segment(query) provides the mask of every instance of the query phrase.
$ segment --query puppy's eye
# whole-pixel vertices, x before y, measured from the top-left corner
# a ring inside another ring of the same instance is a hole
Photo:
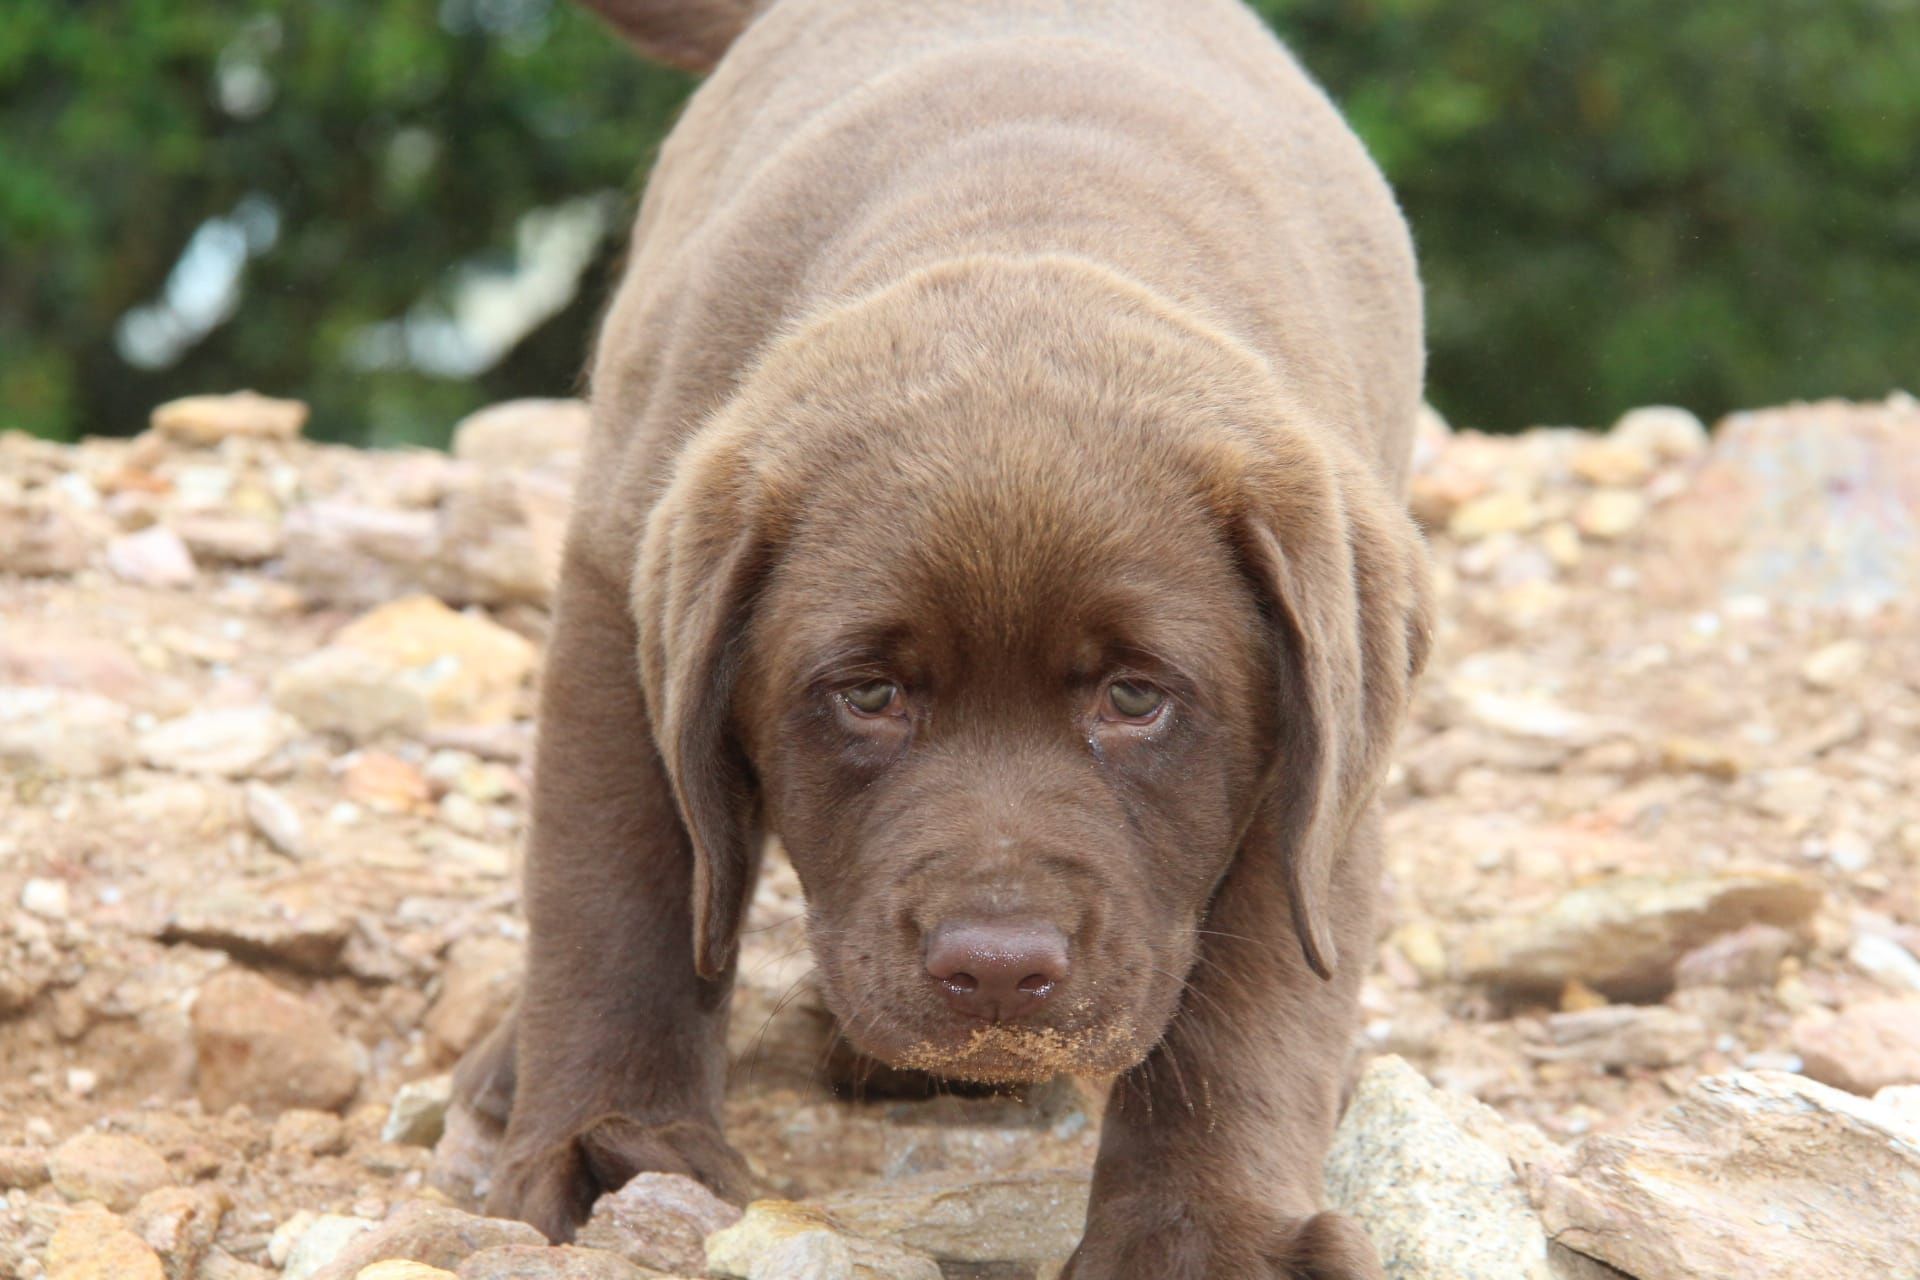
[[[1131,680],[1117,680],[1107,685],[1104,712],[1105,718],[1143,723],[1152,720],[1166,703],[1166,694],[1151,685]]]
[[[899,686],[891,681],[875,680],[843,690],[840,696],[849,708],[859,715],[876,716],[901,713],[903,709]]]

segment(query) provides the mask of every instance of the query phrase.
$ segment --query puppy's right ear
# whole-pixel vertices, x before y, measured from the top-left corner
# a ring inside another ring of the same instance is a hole
[[[641,683],[653,732],[692,846],[694,958],[700,976],[715,980],[733,960],[746,903],[748,875],[758,834],[756,784],[745,751],[732,729],[732,703],[754,597],[772,562],[767,515],[745,434],[722,418],[704,428],[685,445],[668,486],[649,515],[637,558],[631,596],[638,630]]]

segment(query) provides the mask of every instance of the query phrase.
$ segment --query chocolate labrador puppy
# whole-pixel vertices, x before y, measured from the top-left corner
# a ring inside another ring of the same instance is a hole
[[[801,877],[824,997],[856,1047],[881,1060],[981,1082],[1116,1073],[1074,1279],[1381,1275],[1359,1229],[1319,1207],[1320,1164],[1336,1119],[1379,872],[1378,786],[1428,632],[1423,550],[1401,500],[1422,369],[1420,302],[1409,237],[1384,182],[1326,99],[1238,0],[589,0],[645,49],[711,72],[660,154],[592,370],[594,434],[565,558],[546,673],[526,888],[531,966],[517,1017],[461,1068],[464,1102],[507,1123],[487,1207],[566,1239],[599,1193],[646,1169],[687,1172],[736,1197],[747,1179],[719,1129],[727,1011],[739,930],[765,836],[777,833]]]

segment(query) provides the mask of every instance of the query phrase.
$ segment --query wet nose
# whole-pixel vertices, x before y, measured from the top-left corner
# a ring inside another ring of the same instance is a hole
[[[926,935],[925,967],[952,1007],[965,1015],[991,1021],[1010,1021],[1030,1014],[1065,983],[1070,969],[1067,939],[1057,927],[1043,920],[961,920],[944,920]]]

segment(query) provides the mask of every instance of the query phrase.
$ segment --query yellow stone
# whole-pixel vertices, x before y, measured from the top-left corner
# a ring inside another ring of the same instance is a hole
[[[93,1202],[74,1208],[61,1219],[50,1240],[45,1257],[48,1280],[166,1280],[160,1257],[117,1216]]]
[[[374,1263],[359,1270],[353,1280],[457,1280],[456,1273],[418,1262],[403,1260],[388,1260]]]

